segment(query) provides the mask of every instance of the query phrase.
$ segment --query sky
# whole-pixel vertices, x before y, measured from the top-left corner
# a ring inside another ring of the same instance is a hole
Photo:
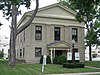
[[[11,24],[11,18],[9,21],[4,18],[3,15],[2,11],[0,11],[0,22],[3,24],[0,28],[0,35],[4,35],[8,37],[9,39],[10,35],[10,27],[9,27]],[[56,3],[58,3],[58,1],[56,0],[39,0],[39,8],[50,5]],[[20,7],[21,12],[22,10],[22,15],[18,16],[17,22],[18,21],[19,21],[23,14],[28,11],[33,10],[35,8],[34,4],[35,6],[35,1],[33,0],[31,4],[31,6],[29,10],[28,10],[23,6]]]

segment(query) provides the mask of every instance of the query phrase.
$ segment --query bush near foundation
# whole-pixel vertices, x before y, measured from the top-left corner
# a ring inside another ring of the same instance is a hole
[[[81,63],[63,63],[63,68],[84,68],[85,64]]]
[[[57,56],[53,59],[53,63],[56,64],[61,64],[66,63],[66,57],[63,55],[59,55],[61,56]]]
[[[4,56],[4,55],[3,51],[0,51],[0,58],[1,60]]]
[[[51,64],[51,59],[49,55],[46,57],[46,62],[47,64]],[[43,62],[43,54],[40,58],[40,64],[44,63]]]
[[[43,54],[40,58],[40,64],[44,63],[43,62]]]
[[[49,64],[51,64],[51,59],[49,55],[48,55],[46,59],[46,63]]]
[[[72,60],[67,60],[68,63],[72,63]],[[79,60],[75,60],[75,63],[79,63]]]

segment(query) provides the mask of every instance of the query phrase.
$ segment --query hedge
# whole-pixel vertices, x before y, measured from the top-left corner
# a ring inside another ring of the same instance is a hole
[[[61,64],[66,63],[66,57],[62,55],[58,56],[57,55],[54,59],[53,57],[53,63],[56,64]]]
[[[85,64],[81,63],[63,63],[63,68],[84,68]]]

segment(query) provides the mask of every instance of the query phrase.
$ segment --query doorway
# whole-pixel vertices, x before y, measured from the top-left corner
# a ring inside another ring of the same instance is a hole
[[[62,50],[55,50],[55,56],[63,55],[62,54]]]

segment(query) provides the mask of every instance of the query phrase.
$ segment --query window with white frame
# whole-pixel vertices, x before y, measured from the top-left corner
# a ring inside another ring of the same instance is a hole
[[[20,58],[22,58],[22,49],[20,49]]]
[[[76,28],[72,28],[72,41],[74,39],[77,43],[78,40],[78,29]]]
[[[36,26],[35,29],[35,40],[42,40],[42,26]]]
[[[54,40],[56,41],[60,41],[60,27],[54,27]]]
[[[35,57],[41,57],[42,52],[42,48],[40,47],[36,47],[35,50]]]

